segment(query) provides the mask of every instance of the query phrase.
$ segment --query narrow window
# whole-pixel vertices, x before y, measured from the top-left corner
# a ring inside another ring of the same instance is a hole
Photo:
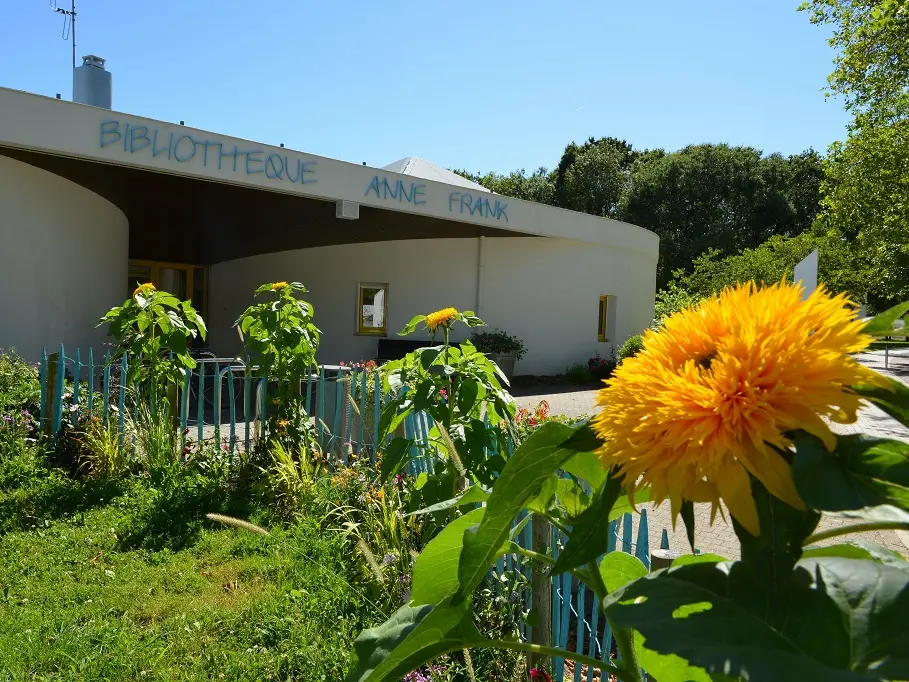
[[[609,341],[606,334],[607,324],[607,296],[600,296],[598,304],[598,315],[597,338],[599,342],[604,342]]]
[[[387,303],[388,285],[373,283],[358,283],[357,312],[358,319],[357,326],[357,334],[386,336],[387,330]]]

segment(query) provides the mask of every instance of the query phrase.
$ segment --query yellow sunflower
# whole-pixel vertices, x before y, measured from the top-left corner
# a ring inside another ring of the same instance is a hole
[[[457,314],[457,310],[452,307],[448,307],[427,315],[425,322],[427,327],[431,331],[435,331],[437,327],[441,325],[446,326]]]
[[[271,286],[271,290],[275,291],[281,289],[282,289],[288,286],[288,283],[285,281],[278,281],[280,282],[273,283]]]
[[[722,498],[735,519],[756,536],[761,532],[748,474],[755,476],[774,496],[797,508],[805,508],[793,484],[791,466],[779,452],[792,446],[784,433],[800,429],[819,437],[831,451],[836,439],[823,417],[839,423],[853,423],[860,400],[848,387],[861,383],[879,383],[879,377],[849,356],[871,343],[844,295],[832,296],[820,288],[803,301],[801,287],[785,283],[759,289],[749,282],[668,318],[660,331],[645,333],[643,351],[621,363],[596,400],[605,409],[593,420],[596,431],[606,441],[600,452],[605,467],[618,466],[630,497],[636,488],[650,485],[653,502],[670,499],[674,523],[684,500],[712,503],[714,517]]]
[[[133,291],[133,297],[140,295],[145,295],[155,291],[156,289],[153,283],[147,283],[141,284]]]

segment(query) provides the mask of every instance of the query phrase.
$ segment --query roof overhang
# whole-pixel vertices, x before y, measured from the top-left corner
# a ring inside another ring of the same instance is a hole
[[[540,236],[586,241],[633,251],[657,261],[658,237],[653,233],[629,224],[378,169],[61,100],[0,88],[0,153],[33,164],[83,185],[119,206],[130,220],[131,255],[153,259],[176,238],[185,242],[183,261],[209,263],[279,250],[344,243],[433,237]],[[341,199],[360,203],[359,220],[336,219],[335,203]]]

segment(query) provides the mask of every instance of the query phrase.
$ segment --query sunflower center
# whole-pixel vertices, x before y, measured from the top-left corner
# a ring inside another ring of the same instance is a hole
[[[710,370],[713,361],[717,356],[717,352],[714,350],[696,361],[697,366],[705,370]]]

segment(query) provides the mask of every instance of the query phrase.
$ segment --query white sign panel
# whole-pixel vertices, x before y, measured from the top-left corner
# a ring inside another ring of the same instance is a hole
[[[819,252],[816,248],[808,256],[795,266],[793,282],[797,283],[801,282],[803,289],[803,298],[807,298],[817,287],[818,269],[818,256]]]

